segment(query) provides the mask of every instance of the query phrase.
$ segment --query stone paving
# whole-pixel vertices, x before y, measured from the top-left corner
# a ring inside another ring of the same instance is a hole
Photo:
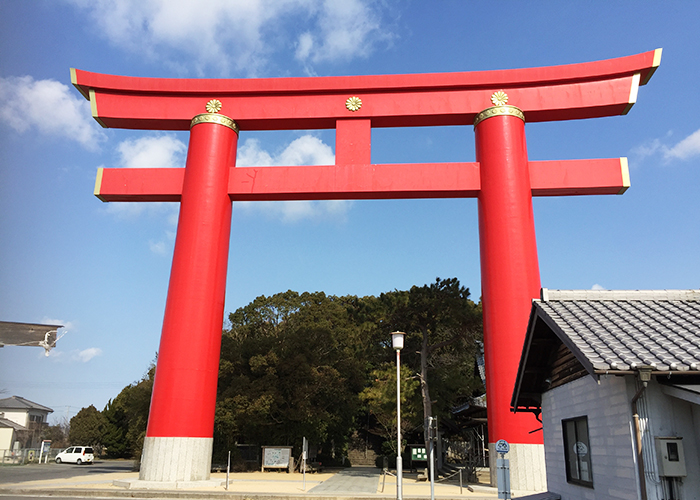
[[[373,494],[377,492],[380,476],[380,470],[376,468],[358,467],[351,468],[342,470],[330,478],[318,485],[310,489],[308,493],[327,493],[331,492],[338,493],[358,493]]]

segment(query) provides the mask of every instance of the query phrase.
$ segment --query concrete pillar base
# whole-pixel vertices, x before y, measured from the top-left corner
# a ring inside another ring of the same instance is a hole
[[[514,444],[510,443],[510,452],[506,454],[504,458],[508,459],[510,463],[510,482],[512,491],[527,492],[543,492],[547,491],[544,444]],[[497,486],[496,469],[496,460],[499,456],[495,449],[495,443],[489,443],[490,481],[492,486]]]
[[[139,479],[146,482],[175,483],[184,483],[206,481],[210,480],[210,474],[213,442],[213,438],[163,437],[145,437]]]

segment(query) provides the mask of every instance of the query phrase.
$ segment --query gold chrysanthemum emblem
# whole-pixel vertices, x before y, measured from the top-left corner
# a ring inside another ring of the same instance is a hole
[[[501,91],[497,91],[492,94],[491,98],[491,102],[492,102],[494,106],[501,106],[505,105],[508,101],[508,96],[505,92]]]
[[[354,96],[349,98],[348,98],[345,103],[346,108],[351,111],[356,111],[360,109],[362,105],[362,102],[360,98]]]
[[[206,111],[209,113],[217,113],[221,110],[222,106],[222,102],[217,99],[213,99],[209,101],[208,101],[206,105]]]

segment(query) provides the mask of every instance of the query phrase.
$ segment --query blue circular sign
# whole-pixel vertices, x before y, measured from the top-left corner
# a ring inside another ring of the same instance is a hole
[[[501,439],[496,442],[495,448],[497,453],[499,453],[503,454],[508,453],[510,448],[509,444],[506,440],[502,439]]]

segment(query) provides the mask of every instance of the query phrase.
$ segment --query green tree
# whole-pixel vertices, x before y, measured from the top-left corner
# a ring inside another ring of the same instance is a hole
[[[104,444],[106,448],[107,455],[113,458],[140,458],[146,431],[150,402],[155,374],[155,359],[141,380],[124,388],[114,399],[109,401],[102,412],[105,418]]]
[[[102,446],[106,420],[99,410],[92,405],[81,409],[70,421],[69,441],[73,444],[87,445],[99,448]]]
[[[349,316],[346,299],[326,295],[322,292],[301,294],[289,291],[269,297],[260,297],[228,316],[232,327],[223,333],[215,429],[215,447],[220,453],[237,441],[262,444],[285,444],[300,445],[303,436],[317,443],[331,441],[341,447],[352,432],[353,420],[359,407],[358,395],[365,383],[363,365],[353,344],[353,324]]]
[[[396,366],[386,362],[382,367],[372,371],[372,382],[360,394],[361,401],[365,404],[367,409],[376,419],[379,429],[377,433],[384,438],[392,456],[397,456],[397,411]],[[413,376],[413,370],[404,364],[401,368],[401,428],[402,436],[406,435],[408,431],[413,429],[420,409],[415,403],[420,383]]]
[[[59,449],[68,447],[70,443],[68,441],[68,432],[67,425],[61,424],[47,426],[42,429],[41,436],[41,440],[51,440],[51,449]]]
[[[420,287],[414,286],[408,291],[396,291],[379,296],[386,309],[386,327],[406,332],[403,360],[413,368],[420,382],[424,422],[433,415],[448,416],[450,408],[484,390],[480,380],[475,374],[474,365],[479,343],[482,338],[481,306],[471,301],[469,289],[462,286],[456,278],[442,280],[438,278],[434,283]],[[424,427],[424,438],[427,447],[428,429]]]

